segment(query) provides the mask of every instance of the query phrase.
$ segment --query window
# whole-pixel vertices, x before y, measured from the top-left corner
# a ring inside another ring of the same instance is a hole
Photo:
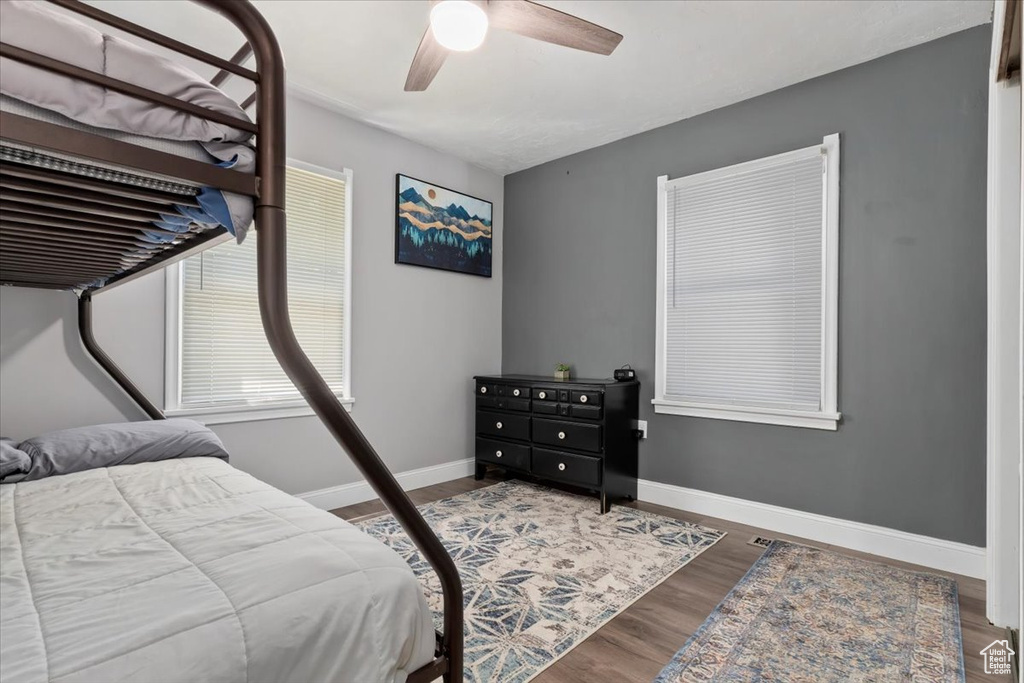
[[[167,413],[178,415],[202,414],[206,422],[224,422],[312,414],[274,356],[264,335],[257,298],[256,234],[252,231],[242,245],[226,242],[187,259],[168,270]],[[347,405],[351,405],[350,382],[350,317],[351,171],[337,172],[290,161],[287,172],[288,290],[292,321],[298,340],[328,384]]]
[[[819,145],[763,159],[672,180],[664,176],[658,179],[658,280],[655,412],[836,430],[837,420],[837,330],[839,135],[830,135]]]

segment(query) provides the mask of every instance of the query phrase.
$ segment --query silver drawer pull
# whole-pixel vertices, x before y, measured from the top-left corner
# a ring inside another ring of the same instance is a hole
[[[501,450],[497,450],[496,453],[496,457],[501,458],[502,456],[502,452]]]
[[[480,386],[480,391],[482,394],[486,394],[487,392],[487,388],[486,386],[482,386],[481,388]]]
[[[564,463],[559,463],[558,467],[559,471],[564,471],[566,467]]]
[[[565,433],[566,432],[561,431],[558,433],[558,437],[560,440],[564,440],[566,436]]]
[[[542,391],[540,393],[539,391],[538,397],[541,399],[545,399],[546,397],[546,392]]]
[[[580,398],[580,402],[583,403],[587,403],[588,399],[587,395],[582,395]]]
[[[519,389],[515,389],[513,392],[513,395],[517,397],[520,395],[520,391]]]
[[[498,429],[502,429],[503,425],[502,422],[498,421],[497,423],[496,421],[496,428]]]

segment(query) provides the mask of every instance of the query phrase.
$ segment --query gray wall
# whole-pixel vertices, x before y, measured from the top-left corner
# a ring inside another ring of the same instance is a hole
[[[503,371],[548,373],[557,361],[571,362],[579,375],[602,377],[627,361],[637,368],[642,382],[641,418],[649,420],[649,439],[641,445],[641,478],[982,546],[985,542],[985,350],[986,90],[990,27],[980,27],[506,177],[505,285],[503,299]],[[810,145],[835,132],[842,133],[839,349],[839,407],[845,418],[836,432],[655,414],[652,409],[655,338],[656,177],[678,177]]]
[[[289,102],[288,155],[319,166],[353,169],[353,416],[395,472],[471,457],[472,374],[499,371],[502,273],[502,178],[472,165],[302,101]],[[0,292],[0,430],[5,436],[26,437],[54,429],[141,416],[81,350],[75,326],[75,303],[72,294],[3,288]],[[496,241],[492,280],[394,264],[394,174],[399,171],[494,201]],[[361,479],[316,417],[304,417],[214,426],[231,453],[233,464],[293,494]],[[163,397],[164,277],[160,272],[95,298],[97,339],[150,396],[159,401]]]

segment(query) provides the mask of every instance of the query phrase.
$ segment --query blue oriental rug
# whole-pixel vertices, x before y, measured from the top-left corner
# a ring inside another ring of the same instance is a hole
[[[597,498],[579,496],[523,482],[508,481],[419,507],[454,559],[463,581],[465,609],[465,682],[526,683],[639,598],[721,539],[725,533],[685,522],[616,505],[605,515],[599,514]],[[440,628],[441,590],[436,577],[392,516],[388,515],[359,523],[363,530],[387,544],[407,560],[419,578],[435,617],[435,624]]]
[[[964,676],[957,587],[954,580],[935,575],[905,570],[810,547],[775,541],[658,676],[655,683],[780,681],[816,683],[912,681],[942,683],[963,682]]]

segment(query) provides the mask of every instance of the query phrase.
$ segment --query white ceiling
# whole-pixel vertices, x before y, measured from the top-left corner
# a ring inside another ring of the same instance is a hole
[[[287,61],[290,82],[330,99],[352,117],[464,159],[503,175],[682,119],[990,21],[992,0],[698,0],[676,1],[549,0],[543,3],[613,29],[626,37],[609,58],[580,52],[493,30],[478,51],[451,55],[426,93],[405,93],[403,87],[409,65],[428,20],[428,0],[327,2],[300,0],[255,0],[277,34]],[[95,4],[226,56],[238,46],[240,38],[199,8],[175,2],[123,2],[107,0]]]

